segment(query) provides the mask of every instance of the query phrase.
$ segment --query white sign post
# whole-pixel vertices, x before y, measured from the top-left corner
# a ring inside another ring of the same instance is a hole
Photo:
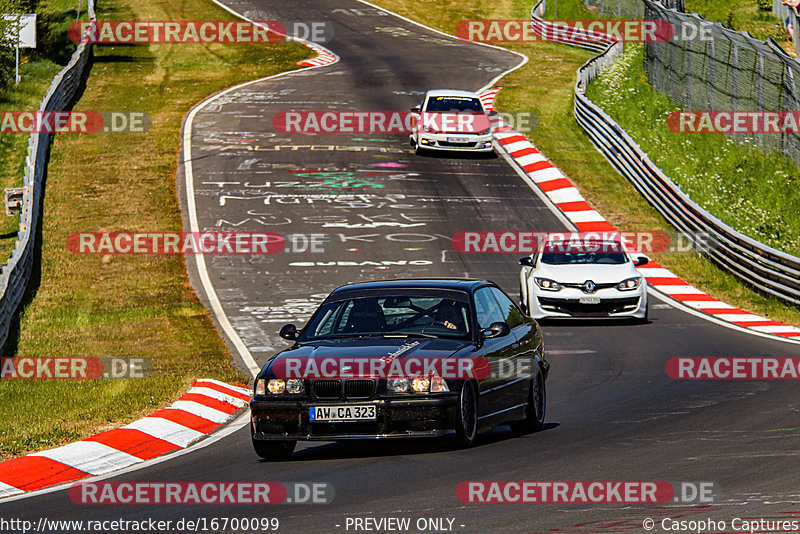
[[[5,14],[1,17],[7,21],[15,22],[6,34],[7,37],[13,39],[15,46],[16,61],[15,74],[15,80],[17,85],[20,81],[19,68],[20,59],[19,52],[19,48],[36,48],[36,14]]]

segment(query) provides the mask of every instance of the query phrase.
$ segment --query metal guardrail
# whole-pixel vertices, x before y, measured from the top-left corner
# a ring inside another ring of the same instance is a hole
[[[700,247],[699,251],[738,277],[763,291],[796,305],[800,305],[800,259],[765,245],[740,233],[709,213],[690,198],[650,160],[648,156],[620,126],[599,107],[585,96],[586,86],[601,72],[613,63],[622,51],[622,42],[605,44],[601,54],[585,63],[578,71],[575,87],[574,113],[577,121],[587,133],[596,147],[617,170],[676,228],[689,235],[699,233],[705,234],[707,246]],[[544,0],[536,4],[531,13],[533,31],[547,26],[548,22],[540,18],[544,11]],[[568,43],[577,46],[585,45],[581,43]]]
[[[46,173],[52,133],[33,133],[29,138],[23,182],[24,189],[18,237],[10,259],[0,270],[0,347],[5,345],[13,319],[26,291],[33,265],[35,252],[35,235],[40,217],[43,183]],[[74,103],[74,99],[88,71],[87,66],[92,56],[92,45],[88,43],[80,43],[68,63],[54,78],[48,91],[40,104],[39,111],[61,111],[67,109]],[[96,21],[95,0],[88,0],[89,21]]]

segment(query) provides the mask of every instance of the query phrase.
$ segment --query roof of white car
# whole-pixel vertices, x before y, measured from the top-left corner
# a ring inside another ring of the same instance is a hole
[[[426,96],[434,97],[441,96],[469,97],[474,98],[479,98],[479,95],[476,93],[467,91],[446,89],[438,89],[436,90],[429,90],[426,94]]]

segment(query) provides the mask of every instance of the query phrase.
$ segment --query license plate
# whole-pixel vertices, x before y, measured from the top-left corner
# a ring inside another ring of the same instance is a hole
[[[373,405],[350,405],[348,406],[324,406],[310,407],[310,421],[319,421],[336,422],[351,421],[376,420],[376,407]]]
[[[599,297],[580,297],[579,302],[582,304],[600,304],[601,301]]]
[[[459,137],[449,137],[447,142],[456,143],[468,143],[470,142],[469,138]]]

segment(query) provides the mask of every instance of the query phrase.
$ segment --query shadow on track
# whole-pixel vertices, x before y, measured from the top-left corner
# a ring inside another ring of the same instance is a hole
[[[481,435],[475,445],[469,449],[462,449],[453,438],[429,439],[347,440],[328,442],[296,451],[289,460],[283,462],[375,458],[391,456],[419,455],[465,451],[472,449],[478,449],[513,439],[532,439],[538,434],[558,427],[560,423],[545,423],[542,430],[534,433],[522,434],[514,434],[507,425],[501,425]],[[273,464],[278,462],[258,459],[258,463]]]

